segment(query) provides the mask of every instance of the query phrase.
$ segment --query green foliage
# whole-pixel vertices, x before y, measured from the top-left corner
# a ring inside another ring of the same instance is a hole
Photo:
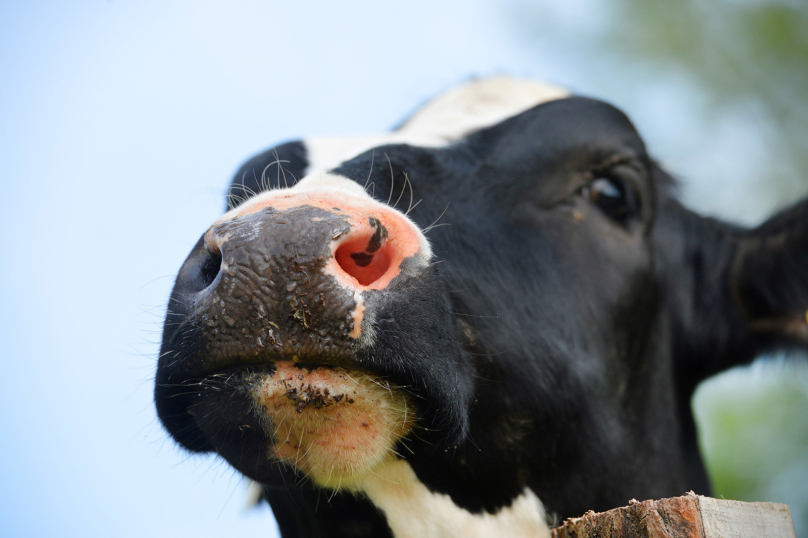
[[[702,451],[713,483],[715,496],[739,500],[784,502],[789,503],[799,535],[806,535],[808,514],[808,373],[803,365],[795,362],[767,364],[760,362],[750,368],[739,368],[703,383],[694,397],[693,406],[700,427]]]
[[[712,109],[718,112],[733,106],[749,107],[757,111],[760,129],[766,130],[765,142],[770,161],[771,182],[781,190],[780,204],[787,204],[803,191],[808,180],[808,2],[746,2],[679,0],[615,0],[620,27],[606,34],[605,42],[621,55],[653,61],[662,67],[686,72],[709,101]]]

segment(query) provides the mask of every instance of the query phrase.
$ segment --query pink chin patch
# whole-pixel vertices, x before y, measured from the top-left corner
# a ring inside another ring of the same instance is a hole
[[[262,375],[253,387],[252,394],[255,404],[265,419],[264,427],[270,442],[268,457],[294,466],[320,486],[334,488],[349,487],[352,481],[371,471],[376,466],[394,456],[394,446],[411,428],[415,418],[403,392],[359,370],[331,367],[300,368],[289,362],[279,362],[274,374]]]

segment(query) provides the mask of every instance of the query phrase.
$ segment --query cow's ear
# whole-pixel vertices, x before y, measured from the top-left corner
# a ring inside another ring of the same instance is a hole
[[[736,247],[729,273],[730,293],[749,330],[760,339],[763,348],[791,343],[800,346],[808,346],[808,235],[808,199],[774,216],[756,228],[736,236]]]

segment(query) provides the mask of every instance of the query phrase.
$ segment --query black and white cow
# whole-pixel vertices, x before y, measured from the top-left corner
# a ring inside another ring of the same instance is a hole
[[[317,139],[282,144],[248,161],[234,178],[230,210],[204,233],[178,274],[166,319],[154,394],[159,417],[175,441],[192,452],[216,452],[242,473],[260,484],[285,537],[346,536],[545,536],[549,520],[624,505],[627,501],[709,491],[690,408],[691,395],[701,380],[774,348],[805,347],[808,342],[808,203],[799,204],[750,231],[693,214],[675,199],[672,179],[653,162],[628,118],[612,106],[547,85],[499,78],[473,82],[437,97],[391,134],[371,138]]]

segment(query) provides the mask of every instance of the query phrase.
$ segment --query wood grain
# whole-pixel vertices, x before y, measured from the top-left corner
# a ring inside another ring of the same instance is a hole
[[[552,531],[552,538],[796,538],[788,505],[772,503],[749,503],[715,499],[690,493],[685,496],[665,499],[640,502],[632,499],[627,506],[601,513],[589,512],[582,517],[569,519]]]

